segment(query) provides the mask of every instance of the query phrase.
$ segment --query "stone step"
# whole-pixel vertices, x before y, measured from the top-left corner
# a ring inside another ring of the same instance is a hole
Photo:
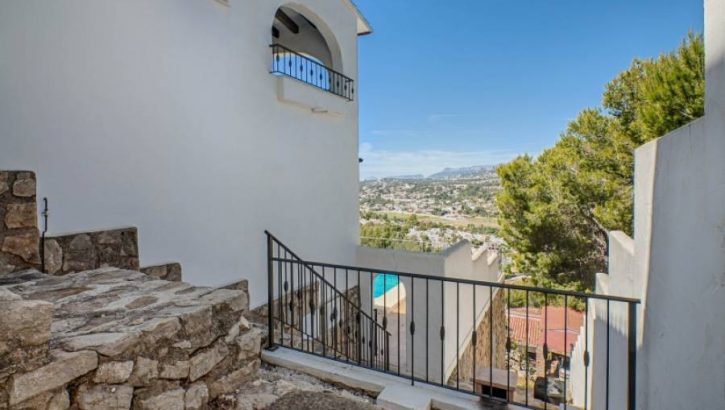
[[[0,350],[0,393],[0,408],[48,408],[53,400],[81,408],[104,408],[127,409],[134,403],[134,408],[145,409],[176,408],[200,409],[217,396],[231,392],[247,380],[256,376],[263,331],[248,322],[243,316],[248,310],[248,294],[242,290],[196,287],[186,283],[161,280],[139,272],[110,267],[58,276],[28,270],[0,276],[0,308],[15,306],[0,317],[0,348],[11,347],[12,351]],[[37,349],[39,358],[31,363],[27,360]],[[6,362],[16,363],[15,367],[3,366]]]

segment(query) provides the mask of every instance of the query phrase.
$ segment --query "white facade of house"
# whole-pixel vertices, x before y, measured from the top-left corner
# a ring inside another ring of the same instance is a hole
[[[38,196],[50,199],[50,232],[132,225],[139,227],[141,265],[177,260],[183,264],[185,281],[217,286],[249,278],[252,306],[263,303],[266,293],[266,228],[305,257],[339,263],[354,263],[358,241],[358,95],[350,101],[301,82],[270,74],[272,55],[269,45],[274,41],[311,55],[357,82],[357,37],[371,30],[350,0],[228,0],[164,0],[146,1],[26,0],[0,2],[0,169],[29,169],[39,173]],[[274,18],[281,5],[300,27],[297,36]],[[273,23],[279,31],[279,39],[272,36]]]
[[[620,232],[610,234],[609,275],[598,274],[596,292],[640,298],[643,302],[638,312],[637,366],[637,409],[716,409],[725,406],[725,0],[705,0],[706,97],[705,116],[637,149],[635,155],[635,214],[634,239]],[[589,321],[589,349],[592,353],[588,404],[593,408],[603,408],[605,400],[605,384],[606,308],[600,304],[595,306]],[[612,305],[610,335],[611,358],[626,357],[627,318],[622,307]],[[612,360],[610,364],[610,385],[609,408],[625,408],[626,392],[626,361]],[[584,367],[572,361],[573,396],[576,405],[584,402],[583,383]],[[583,350],[581,337],[572,359],[580,359]]]

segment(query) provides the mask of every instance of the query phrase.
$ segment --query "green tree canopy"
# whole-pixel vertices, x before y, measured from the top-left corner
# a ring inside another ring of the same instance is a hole
[[[580,290],[591,289],[594,273],[606,271],[607,231],[620,229],[632,236],[633,214],[633,178],[634,148],[704,115],[704,45],[702,36],[690,34],[677,50],[654,59],[634,61],[631,66],[606,85],[602,107],[585,109],[568,126],[557,143],[535,159],[525,154],[498,168],[502,189],[497,196],[500,232],[512,252],[511,271],[531,274],[534,285],[560,287]]]

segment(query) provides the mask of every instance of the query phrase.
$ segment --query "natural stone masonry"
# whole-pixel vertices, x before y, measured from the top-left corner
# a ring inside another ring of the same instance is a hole
[[[16,272],[0,276],[0,306],[5,314],[0,316],[0,408],[21,409],[203,409],[218,396],[231,393],[258,373],[261,332],[242,316],[248,311],[248,294],[240,290],[195,287],[185,283],[164,281],[142,273],[112,268],[96,270],[57,276],[30,271]]]
[[[136,228],[130,227],[57,235],[47,235],[43,246],[41,244],[39,231],[35,173],[29,171],[0,171],[0,275],[32,268],[40,269],[41,265],[40,255],[44,255],[45,272],[58,275],[112,266],[123,269],[139,270],[138,232]],[[142,268],[143,272],[160,279],[175,281],[181,281],[181,265],[176,262]],[[40,252],[42,246],[44,252]]]
[[[122,269],[139,270],[138,234],[136,227],[126,227],[117,229],[75,233],[47,237],[45,241],[45,248],[46,273],[58,275],[113,266]]]
[[[170,263],[162,264],[151,266],[144,267],[140,268],[140,271],[156,278],[171,281],[182,281],[182,269],[180,264],[175,262]]]
[[[448,381],[448,385],[455,386],[457,374],[459,382],[471,380],[473,373],[473,366],[474,350],[477,371],[483,368],[489,368],[493,363],[493,368],[506,369],[506,346],[507,330],[505,294],[503,289],[494,290],[493,304],[486,308],[476,331],[477,337],[476,343],[469,343],[460,356],[458,369],[454,369]],[[491,312],[493,317],[493,337],[491,337]],[[493,349],[490,348],[493,339]],[[491,358],[491,351],[493,351],[493,358]],[[470,389],[471,385],[465,387]]]
[[[0,274],[2,274],[39,266],[40,262],[39,255],[39,232],[37,224],[36,185],[36,178],[34,173],[29,171],[0,171]]]

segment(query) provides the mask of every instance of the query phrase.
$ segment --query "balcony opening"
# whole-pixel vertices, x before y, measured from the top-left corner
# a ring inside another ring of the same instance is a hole
[[[281,6],[277,11],[274,18],[271,31],[272,37],[271,49],[272,53],[271,74],[290,77],[352,101],[355,91],[353,80],[342,74],[342,60],[339,46],[332,32],[322,20],[311,11],[299,5]]]

